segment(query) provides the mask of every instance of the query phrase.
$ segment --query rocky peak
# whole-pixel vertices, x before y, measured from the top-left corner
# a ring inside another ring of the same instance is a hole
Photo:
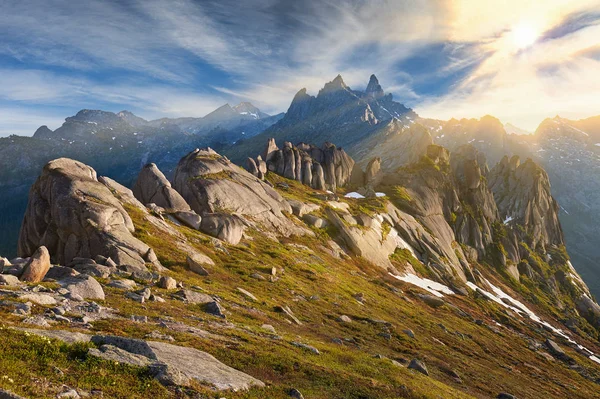
[[[370,99],[378,99],[384,96],[385,94],[377,78],[373,73],[371,76],[365,92],[367,98]]]
[[[36,131],[33,136],[34,138],[45,139],[51,137],[52,137],[53,131],[46,126],[47,125],[41,125]]]
[[[508,226],[521,226],[524,232],[520,234],[521,240],[527,243],[532,249],[544,252],[549,245],[564,245],[562,230],[558,217],[558,205],[550,193],[550,183],[547,174],[544,169],[529,158],[523,164],[518,157],[514,156],[509,160],[507,156],[491,170],[488,179],[488,184],[494,195],[501,217]]]
[[[326,83],[322,89],[319,92],[318,96],[319,96],[336,92],[344,90],[348,90],[348,86],[345,83],[341,75],[338,74],[335,79],[330,82]]]
[[[264,118],[269,116],[261,111],[261,110],[249,102],[242,102],[232,108],[241,115],[246,115],[252,117],[256,119]]]
[[[140,126],[147,125],[148,121],[142,118],[137,116],[131,112],[126,110],[124,110],[117,113],[117,116],[126,122],[133,126]]]

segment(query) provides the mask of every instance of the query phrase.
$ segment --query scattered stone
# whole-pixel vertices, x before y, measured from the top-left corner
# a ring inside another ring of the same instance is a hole
[[[187,256],[186,260],[189,270],[197,274],[204,276],[208,276],[209,272],[204,268],[204,265],[214,266],[216,264],[209,257],[198,252],[190,256]]]
[[[20,285],[20,281],[16,276],[10,275],[6,274],[8,275],[0,275],[0,285],[15,286],[16,286]]]
[[[117,280],[112,280],[106,285],[113,288],[128,290],[131,290],[136,288],[137,287],[137,283],[135,281],[127,279],[121,279]]]
[[[204,311],[215,316],[223,318],[227,318],[222,307],[219,303],[213,300],[213,301],[208,303],[204,305]]]
[[[312,226],[316,228],[324,228],[328,226],[328,223],[326,219],[310,214],[305,214],[302,218],[302,219],[307,225]]]
[[[46,319],[42,316],[33,316],[23,320],[23,323],[28,324],[30,324],[42,327],[50,327],[50,325]]]
[[[125,295],[125,297],[139,303],[145,303],[145,297],[134,292],[127,292]]]
[[[258,300],[253,294],[242,288],[238,287],[237,290],[241,293],[247,298],[255,302],[258,302]]]
[[[410,329],[406,329],[402,330],[405,334],[411,338],[415,339],[415,335],[414,332]]]
[[[37,250],[31,257],[29,261],[25,264],[22,275],[20,277],[21,281],[34,282],[40,282],[43,280],[51,266],[50,261],[50,256],[48,251],[45,246],[40,246]]]
[[[265,281],[266,279],[265,277],[258,273],[254,273],[250,275],[250,277],[260,281]]]
[[[261,328],[274,334],[276,334],[276,330],[275,329],[272,325],[268,324],[263,324],[261,327]]]
[[[26,399],[22,397],[5,390],[1,389],[0,390],[0,399]]]
[[[296,317],[288,306],[276,306],[275,309],[276,312],[284,313],[285,314],[289,317],[298,325],[302,325],[302,324],[298,318]]]
[[[150,339],[157,339],[167,341],[174,342],[175,340],[172,336],[163,334],[157,331],[152,331],[151,333],[147,334],[145,338]]]
[[[429,373],[424,363],[417,359],[412,359],[408,366],[409,369],[413,369],[419,372],[428,376],[430,374]]]
[[[77,295],[85,299],[100,300],[105,300],[105,294],[103,288],[93,277],[85,275],[81,275],[73,277],[58,282],[72,294],[70,295]]]
[[[500,399],[517,399],[517,397],[511,394],[507,393],[501,393],[495,398]]]
[[[294,388],[293,388],[289,390],[288,395],[293,398],[296,399],[304,399],[304,398],[301,392],[298,390]]]
[[[433,295],[419,294],[418,297],[424,302],[428,305],[434,308],[438,308],[444,305],[445,301],[442,299]]]
[[[148,323],[148,318],[149,317],[145,316],[132,315],[131,318],[132,321],[139,323]]]
[[[46,294],[34,293],[30,293],[28,294],[21,295],[20,294],[19,299],[27,301],[30,301],[40,305],[56,305],[57,301],[51,296]]]
[[[352,321],[352,320],[349,316],[345,315],[340,315],[337,320],[340,322],[347,323],[351,323]]]
[[[163,276],[159,279],[158,283],[158,287],[163,289],[172,290],[177,288],[177,282],[174,278],[167,276]]]
[[[103,265],[99,265],[95,263],[94,264],[88,263],[82,263],[74,265],[73,269],[80,273],[95,277],[102,278],[108,278],[111,274],[112,271],[111,268]]]
[[[292,345],[300,348],[305,349],[311,352],[316,355],[320,355],[320,353],[318,349],[309,345],[303,343],[297,342],[293,341],[295,342],[291,342]]]
[[[77,391],[73,389],[69,389],[69,390],[62,393],[58,395],[57,396],[58,399],[80,399],[81,397],[77,392]]]
[[[178,299],[190,304],[205,304],[210,303],[215,301],[211,296],[206,294],[184,289],[176,292],[173,296]]]

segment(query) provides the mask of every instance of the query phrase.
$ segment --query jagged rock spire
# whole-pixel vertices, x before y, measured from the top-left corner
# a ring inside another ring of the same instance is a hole
[[[377,99],[383,97],[385,94],[377,78],[374,74],[372,74],[365,92],[367,97],[373,99]]]

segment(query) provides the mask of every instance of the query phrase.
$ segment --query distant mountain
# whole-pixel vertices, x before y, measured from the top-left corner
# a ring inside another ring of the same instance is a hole
[[[355,90],[346,85],[340,74],[335,79],[325,84],[315,97],[309,94],[306,89],[301,89],[294,97],[284,117],[260,134],[252,138],[247,139],[224,151],[233,161],[242,162],[249,156],[261,153],[269,138],[274,138],[279,142],[289,141],[295,144],[301,142],[313,142],[320,145],[328,141],[345,148],[348,153],[354,156],[360,153],[359,162],[378,155],[378,149],[366,146],[366,141],[373,142],[375,136],[378,144],[384,143],[387,139],[396,140],[405,134],[414,142],[422,142],[423,149],[432,142],[424,128],[417,141],[413,136],[415,132],[407,133],[418,117],[414,111],[393,100],[392,94],[385,94],[376,76],[372,74],[365,91]]]
[[[504,123],[504,128],[507,134],[525,135],[532,134],[532,132],[526,130],[518,127],[510,123]]]
[[[91,165],[101,173],[127,185],[132,183],[140,167],[149,162],[157,163],[165,173],[170,174],[179,160],[179,156],[197,147],[211,146],[217,149],[230,145],[244,137],[259,133],[280,119],[282,115],[270,116],[249,103],[242,103],[232,107],[228,103],[202,118],[166,118],[150,121],[141,118],[128,111],[112,112],[85,109],[66,119],[62,126],[53,131],[46,126],[39,127],[32,137],[12,136],[0,139],[0,253],[13,256],[17,248],[15,238],[22,219],[28,190],[42,166],[52,159],[66,157],[77,159]]]

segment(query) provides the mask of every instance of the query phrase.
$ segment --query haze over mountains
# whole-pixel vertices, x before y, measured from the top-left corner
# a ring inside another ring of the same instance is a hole
[[[593,237],[598,235],[600,184],[596,176],[600,166],[599,117],[576,121],[556,118],[543,121],[534,134],[526,134],[520,129],[509,124],[504,125],[493,117],[444,121],[420,118],[414,111],[393,100],[392,95],[385,93],[377,78],[372,75],[364,91],[348,88],[340,75],[327,84],[313,97],[304,88],[296,94],[286,114],[269,116],[247,102],[231,107],[228,103],[202,118],[163,118],[149,122],[126,111],[115,113],[83,109],[53,132],[43,125],[30,137],[9,137],[0,139],[2,200],[2,252],[9,253],[14,250],[14,232],[19,226],[28,187],[43,164],[54,157],[69,156],[90,164],[101,173],[130,186],[140,166],[148,162],[155,162],[169,177],[181,154],[190,148],[210,146],[220,151],[239,164],[245,165],[247,157],[260,154],[269,138],[274,137],[278,141],[322,143],[331,142],[342,147],[363,167],[374,157],[380,157],[382,170],[391,171],[401,166],[418,161],[431,143],[441,144],[452,151],[465,144],[471,144],[485,155],[490,165],[494,165],[506,155],[519,155],[524,159],[531,157],[547,169],[554,195],[559,202],[565,236],[576,266],[594,290],[600,280],[600,273],[594,269],[600,261],[600,250],[593,244]]]

